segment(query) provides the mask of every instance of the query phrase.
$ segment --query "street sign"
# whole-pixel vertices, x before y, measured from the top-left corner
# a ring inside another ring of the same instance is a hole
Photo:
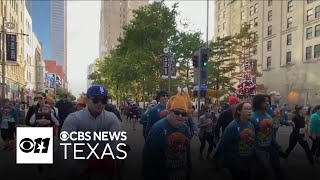
[[[200,85],[200,90],[207,90],[207,86],[205,85]],[[194,89],[192,90],[197,91],[199,90],[199,85],[194,86]]]
[[[168,67],[169,69],[170,59],[170,55],[166,54],[163,54],[161,58],[162,58],[161,69],[162,67],[162,72],[161,74],[163,78],[168,78],[169,74],[169,70]],[[177,77],[176,75],[177,71],[176,64],[177,64],[177,60],[176,58],[172,58],[171,67],[171,78],[173,78],[173,79]]]

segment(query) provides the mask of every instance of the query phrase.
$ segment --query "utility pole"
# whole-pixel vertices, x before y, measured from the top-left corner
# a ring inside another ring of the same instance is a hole
[[[5,45],[6,45],[5,41],[6,37],[5,20],[5,17],[3,17],[2,22],[2,30],[1,34],[2,42],[1,48],[2,47],[1,51],[2,51],[1,55],[2,75],[2,87],[1,98],[3,99],[7,98],[5,97],[6,93],[6,84],[5,80],[6,72],[5,73],[6,67],[5,68],[6,62],[5,60],[7,58],[5,57],[6,55]]]
[[[201,87],[200,89],[201,85],[201,50],[199,50],[198,53],[198,66],[199,64],[198,68],[199,66],[198,75],[198,91],[197,95],[198,105],[197,104],[198,108],[198,122],[200,119],[200,110],[201,108],[200,109],[201,104],[200,106],[201,102],[200,103],[201,99],[201,95],[200,97]]]

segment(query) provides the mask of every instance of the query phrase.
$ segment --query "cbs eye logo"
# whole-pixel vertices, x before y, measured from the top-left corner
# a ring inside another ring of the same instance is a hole
[[[21,140],[19,146],[20,150],[25,153],[46,153],[48,152],[49,146],[50,138],[38,138],[33,140],[29,138],[25,138]]]

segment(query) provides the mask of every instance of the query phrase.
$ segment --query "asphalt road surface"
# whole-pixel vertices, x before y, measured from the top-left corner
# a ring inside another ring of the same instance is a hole
[[[132,130],[132,124],[127,122],[122,122],[123,129],[128,132],[128,138],[127,142],[131,147],[131,151],[128,155],[123,168],[123,179],[141,179],[141,161],[142,149],[144,144],[144,140],[142,136],[142,126],[137,123],[136,130]],[[310,176],[314,179],[320,179],[320,166],[312,167],[309,165],[304,152],[298,143],[287,160],[281,160],[282,165],[286,174],[287,179],[298,179],[305,178]],[[10,179],[26,179],[31,178],[36,179],[35,174],[35,167],[31,165],[15,165],[15,150],[11,151],[0,151],[0,177],[6,177]],[[191,153],[193,166],[192,179],[231,179],[231,177],[227,171],[217,172],[214,171],[209,161],[205,160],[199,160],[198,156],[200,144],[198,137],[194,137],[192,140],[192,144]],[[278,134],[278,141],[284,149],[288,147],[288,140],[291,130],[289,127],[280,127]],[[60,175],[63,175],[63,169],[59,168],[61,162],[55,161],[54,168]],[[2,150],[3,142],[0,137],[0,147]],[[206,152],[205,148],[204,152]]]

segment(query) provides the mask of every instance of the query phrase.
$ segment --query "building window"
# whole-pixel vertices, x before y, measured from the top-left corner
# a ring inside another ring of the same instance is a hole
[[[288,29],[292,27],[292,17],[291,17],[287,19],[287,27]]]
[[[221,3],[218,3],[218,10],[222,9],[221,8]]]
[[[287,45],[292,45],[292,34],[288,34],[287,37]]]
[[[255,55],[257,54],[257,45],[253,46],[252,54]]]
[[[250,15],[253,15],[254,13],[254,7],[252,5],[250,8]]]
[[[272,0],[268,0],[268,6],[271,6],[272,4]]]
[[[311,20],[313,15],[313,9],[311,9],[307,11],[307,21]]]
[[[268,36],[272,35],[272,25],[271,25],[269,26],[268,27],[268,33],[267,31],[268,35],[267,33]]]
[[[271,57],[267,57],[267,68],[270,68],[271,66]]]
[[[316,37],[320,36],[320,24],[318,25],[316,25],[315,28],[315,37]]]
[[[223,18],[227,17],[226,16],[226,11],[223,11]]]
[[[267,50],[270,51],[272,50],[272,41],[271,40],[267,42]]]
[[[244,7],[245,3],[245,0],[241,0],[241,7]]]
[[[272,10],[268,11],[268,21],[271,21],[272,19]]]
[[[314,47],[314,58],[319,58],[320,56],[320,44],[316,45]]]
[[[254,21],[254,26],[258,26],[258,18],[255,18]]]
[[[306,47],[306,60],[310,60],[312,56],[312,46],[308,46],[310,47]]]
[[[258,13],[258,4],[255,4],[254,7],[254,12],[257,13]]]
[[[218,14],[218,20],[219,22],[221,18],[221,14]]]
[[[286,62],[287,64],[291,63],[291,59],[292,59],[291,55],[291,51],[290,51],[286,53]]]
[[[223,30],[225,30],[225,24],[227,23],[223,23]]]
[[[319,18],[320,16],[320,6],[317,6],[315,9],[315,18]]]
[[[243,12],[241,12],[241,20],[244,20],[245,18],[245,13]]]
[[[312,38],[312,27],[310,27],[306,29],[306,39],[308,39]]]
[[[220,24],[218,27],[218,32],[220,32]]]
[[[288,6],[287,11],[290,12],[293,10],[293,0],[289,0],[291,1],[288,1]]]
[[[251,28],[253,28],[254,24],[253,20],[251,20],[249,21],[250,27]]]

